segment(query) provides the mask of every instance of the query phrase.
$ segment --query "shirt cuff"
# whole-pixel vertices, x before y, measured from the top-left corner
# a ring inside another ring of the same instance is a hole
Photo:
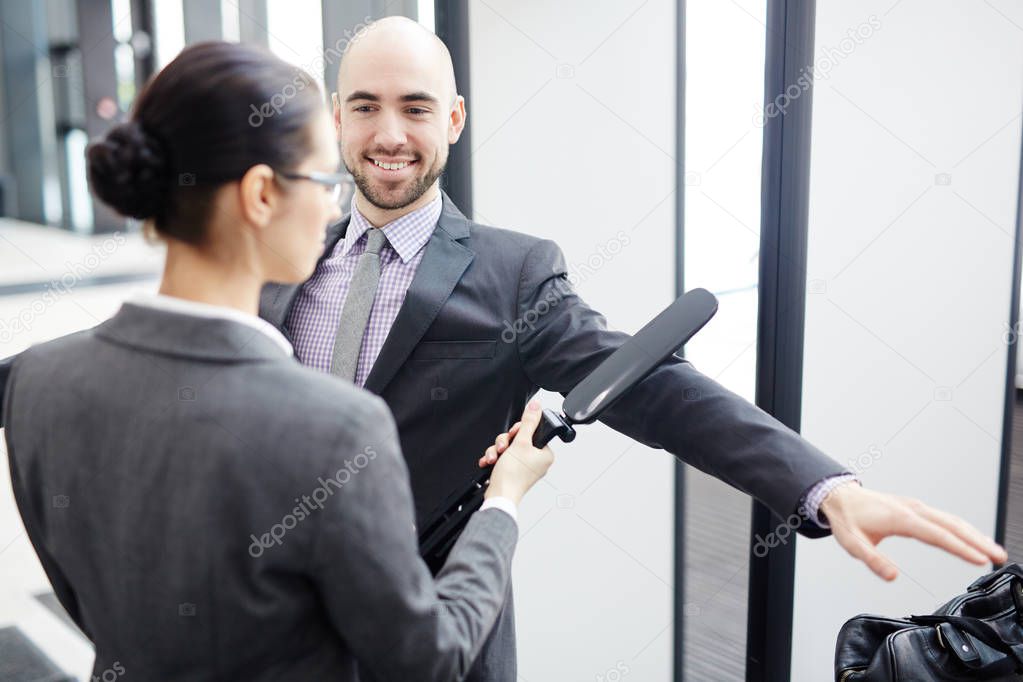
[[[496,496],[485,499],[480,509],[482,511],[492,508],[498,509],[508,514],[517,522],[517,508],[515,503],[508,498]]]
[[[851,482],[860,483],[858,477],[851,473],[845,473],[824,478],[813,486],[806,494],[801,509],[805,510],[807,517],[815,522],[822,528],[829,529],[830,525],[820,511],[821,504],[830,492],[841,485]]]

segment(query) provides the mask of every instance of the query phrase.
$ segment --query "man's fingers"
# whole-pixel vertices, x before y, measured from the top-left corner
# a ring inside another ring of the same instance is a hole
[[[977,565],[983,565],[990,561],[1001,563],[1007,558],[1003,549],[968,523],[954,515],[934,509],[919,500],[842,487],[846,495],[831,505],[828,515],[836,540],[853,556],[863,561],[878,575],[886,580],[894,579],[899,570],[875,548],[885,537],[898,536],[914,539],[933,546]]]
[[[973,563],[981,565],[987,563],[986,557],[979,551],[970,546],[943,526],[933,522],[917,511],[908,509],[901,512],[902,516],[893,530],[893,534],[913,538],[942,549]]]
[[[1008,558],[1005,550],[966,521],[952,514],[935,509],[923,503],[919,503],[915,510],[927,520],[948,530],[970,547],[986,557],[986,561],[992,561],[996,563],[1004,563]]]
[[[866,564],[868,568],[883,580],[892,581],[898,576],[898,568],[869,541],[854,530],[843,526],[833,526],[833,533],[840,544],[850,555]]]

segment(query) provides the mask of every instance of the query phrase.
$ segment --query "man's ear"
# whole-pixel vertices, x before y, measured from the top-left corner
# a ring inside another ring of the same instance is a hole
[[[240,211],[244,220],[260,228],[264,228],[269,224],[279,197],[274,184],[274,172],[267,164],[259,164],[250,168],[241,179],[239,185]]]
[[[456,99],[451,109],[449,122],[448,139],[448,144],[455,144],[458,140],[464,128],[466,120],[465,98],[459,95]]]
[[[333,107],[333,121],[335,126],[337,141],[341,142],[341,112],[340,99],[338,93],[336,92],[331,94],[331,98]]]

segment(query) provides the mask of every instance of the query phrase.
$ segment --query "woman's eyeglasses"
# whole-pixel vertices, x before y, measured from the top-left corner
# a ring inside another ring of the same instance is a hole
[[[328,173],[313,171],[306,173],[298,173],[279,171],[275,171],[284,178],[295,180],[307,180],[322,185],[329,191],[332,203],[340,203],[346,194],[345,190],[351,187],[352,182],[349,175],[345,173]]]

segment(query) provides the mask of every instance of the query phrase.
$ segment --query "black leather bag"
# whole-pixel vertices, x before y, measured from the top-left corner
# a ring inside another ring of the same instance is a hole
[[[835,682],[915,682],[983,680],[1002,681],[1023,681],[1023,567],[1019,564],[1010,564],[975,581],[965,594],[959,595],[928,616],[910,616],[902,620],[872,615],[859,615],[846,622],[839,633],[835,657]]]

